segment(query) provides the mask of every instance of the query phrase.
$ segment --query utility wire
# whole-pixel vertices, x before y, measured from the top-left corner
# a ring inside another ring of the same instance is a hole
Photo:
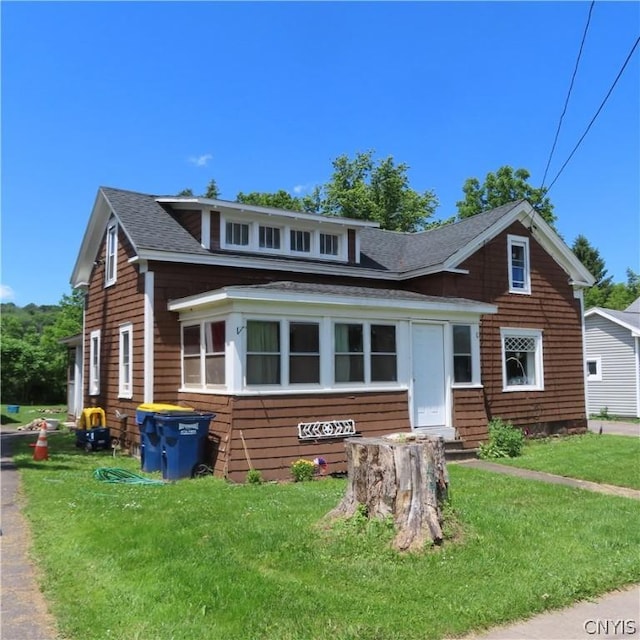
[[[600,113],[611,94],[637,47],[640,42],[640,37],[638,37],[632,47],[623,65],[601,104],[584,132],[571,152],[569,156],[560,169],[549,186],[546,190],[547,194],[559,177],[575,153]]]
[[[544,173],[541,188],[541,190],[544,186],[549,168],[556,146],[559,136],[564,116],[565,116],[578,68],[587,34],[595,1],[593,0],[590,5],[587,19],[573,73],[564,105],[563,110],[560,117],[550,153]]]

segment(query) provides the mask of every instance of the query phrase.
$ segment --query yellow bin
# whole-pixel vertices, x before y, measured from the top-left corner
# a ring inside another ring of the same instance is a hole
[[[82,411],[79,428],[90,429],[94,427],[106,427],[106,418],[104,409],[97,407],[90,408],[87,408]]]

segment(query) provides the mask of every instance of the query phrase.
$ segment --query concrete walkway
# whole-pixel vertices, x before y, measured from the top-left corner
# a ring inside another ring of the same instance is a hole
[[[55,640],[59,637],[56,632],[54,618],[49,614],[45,600],[38,587],[36,570],[28,556],[31,541],[29,527],[20,510],[19,474],[12,460],[12,444],[14,439],[23,437],[35,441],[37,437],[37,432],[3,432],[0,436],[1,455],[0,460],[1,527],[0,548],[2,577],[0,592],[1,599],[0,612],[0,639],[5,640]]]
[[[461,460],[458,464],[497,473],[550,483],[563,485],[586,490],[614,495],[640,500],[640,490],[603,484],[536,471],[494,463],[488,461],[476,459]]]

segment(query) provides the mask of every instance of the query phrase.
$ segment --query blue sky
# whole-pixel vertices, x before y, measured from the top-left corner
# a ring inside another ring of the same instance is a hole
[[[2,9],[2,301],[55,305],[70,290],[69,279],[99,185],[157,194],[174,194],[187,186],[201,194],[212,177],[218,182],[222,198],[234,200],[238,192],[287,190],[298,194],[330,179],[333,158],[367,150],[409,165],[410,186],[419,191],[433,188],[441,202],[436,218],[454,215],[466,177],[484,177],[504,164],[529,169],[534,186],[541,183],[588,14],[589,2],[358,2],[354,3],[202,2],[1,2]],[[582,233],[597,248],[615,282],[626,282],[626,268],[640,272],[640,52],[638,48],[592,129],[548,195],[555,205],[558,229],[569,246]],[[553,179],[602,102],[640,32],[640,3],[596,2],[580,66],[546,183]]]

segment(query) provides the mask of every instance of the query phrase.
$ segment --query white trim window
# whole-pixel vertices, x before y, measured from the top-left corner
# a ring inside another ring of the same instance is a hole
[[[339,256],[339,236],[334,234],[321,233],[319,234],[320,250],[321,255],[335,256]]]
[[[289,331],[289,384],[320,384],[320,331],[318,322],[310,322],[290,321],[288,325]]]
[[[529,239],[525,237],[509,235],[508,240],[509,293],[531,294],[530,270],[529,247]]]
[[[280,321],[248,320],[246,325],[247,335],[246,362],[246,385],[281,385],[281,358]]]
[[[334,322],[334,380],[336,384],[347,383],[397,382],[397,363],[396,326],[392,324],[358,323],[349,322]]]
[[[457,387],[470,386],[477,386],[481,384],[480,365],[479,325],[475,324],[459,324],[455,323],[451,325],[452,337],[453,379],[453,385]]]
[[[240,246],[245,247],[249,246],[249,224],[229,221],[227,221],[226,224],[225,236],[226,246]]]
[[[258,229],[259,240],[258,245],[260,249],[266,249],[279,250],[281,247],[281,233],[280,228],[260,225]]]
[[[132,379],[133,345],[133,328],[131,322],[119,327],[119,398],[133,398]]]
[[[292,252],[305,253],[311,253],[311,232],[297,229],[290,229],[290,247]]]
[[[94,396],[100,394],[100,359],[101,331],[99,330],[93,330],[90,335],[89,356],[89,395]]]
[[[226,322],[222,320],[182,326],[182,372],[183,387],[188,388],[219,387],[225,385],[226,349]]]
[[[602,377],[601,356],[596,356],[592,357],[588,357],[586,360],[587,378],[588,381],[602,381]]]
[[[106,240],[105,278],[105,287],[115,284],[117,277],[117,262],[118,240],[118,229],[116,221],[112,221],[107,227]]]
[[[542,331],[537,329],[510,329],[502,328],[501,333],[503,380],[503,391],[509,391],[544,390],[542,343]]]

